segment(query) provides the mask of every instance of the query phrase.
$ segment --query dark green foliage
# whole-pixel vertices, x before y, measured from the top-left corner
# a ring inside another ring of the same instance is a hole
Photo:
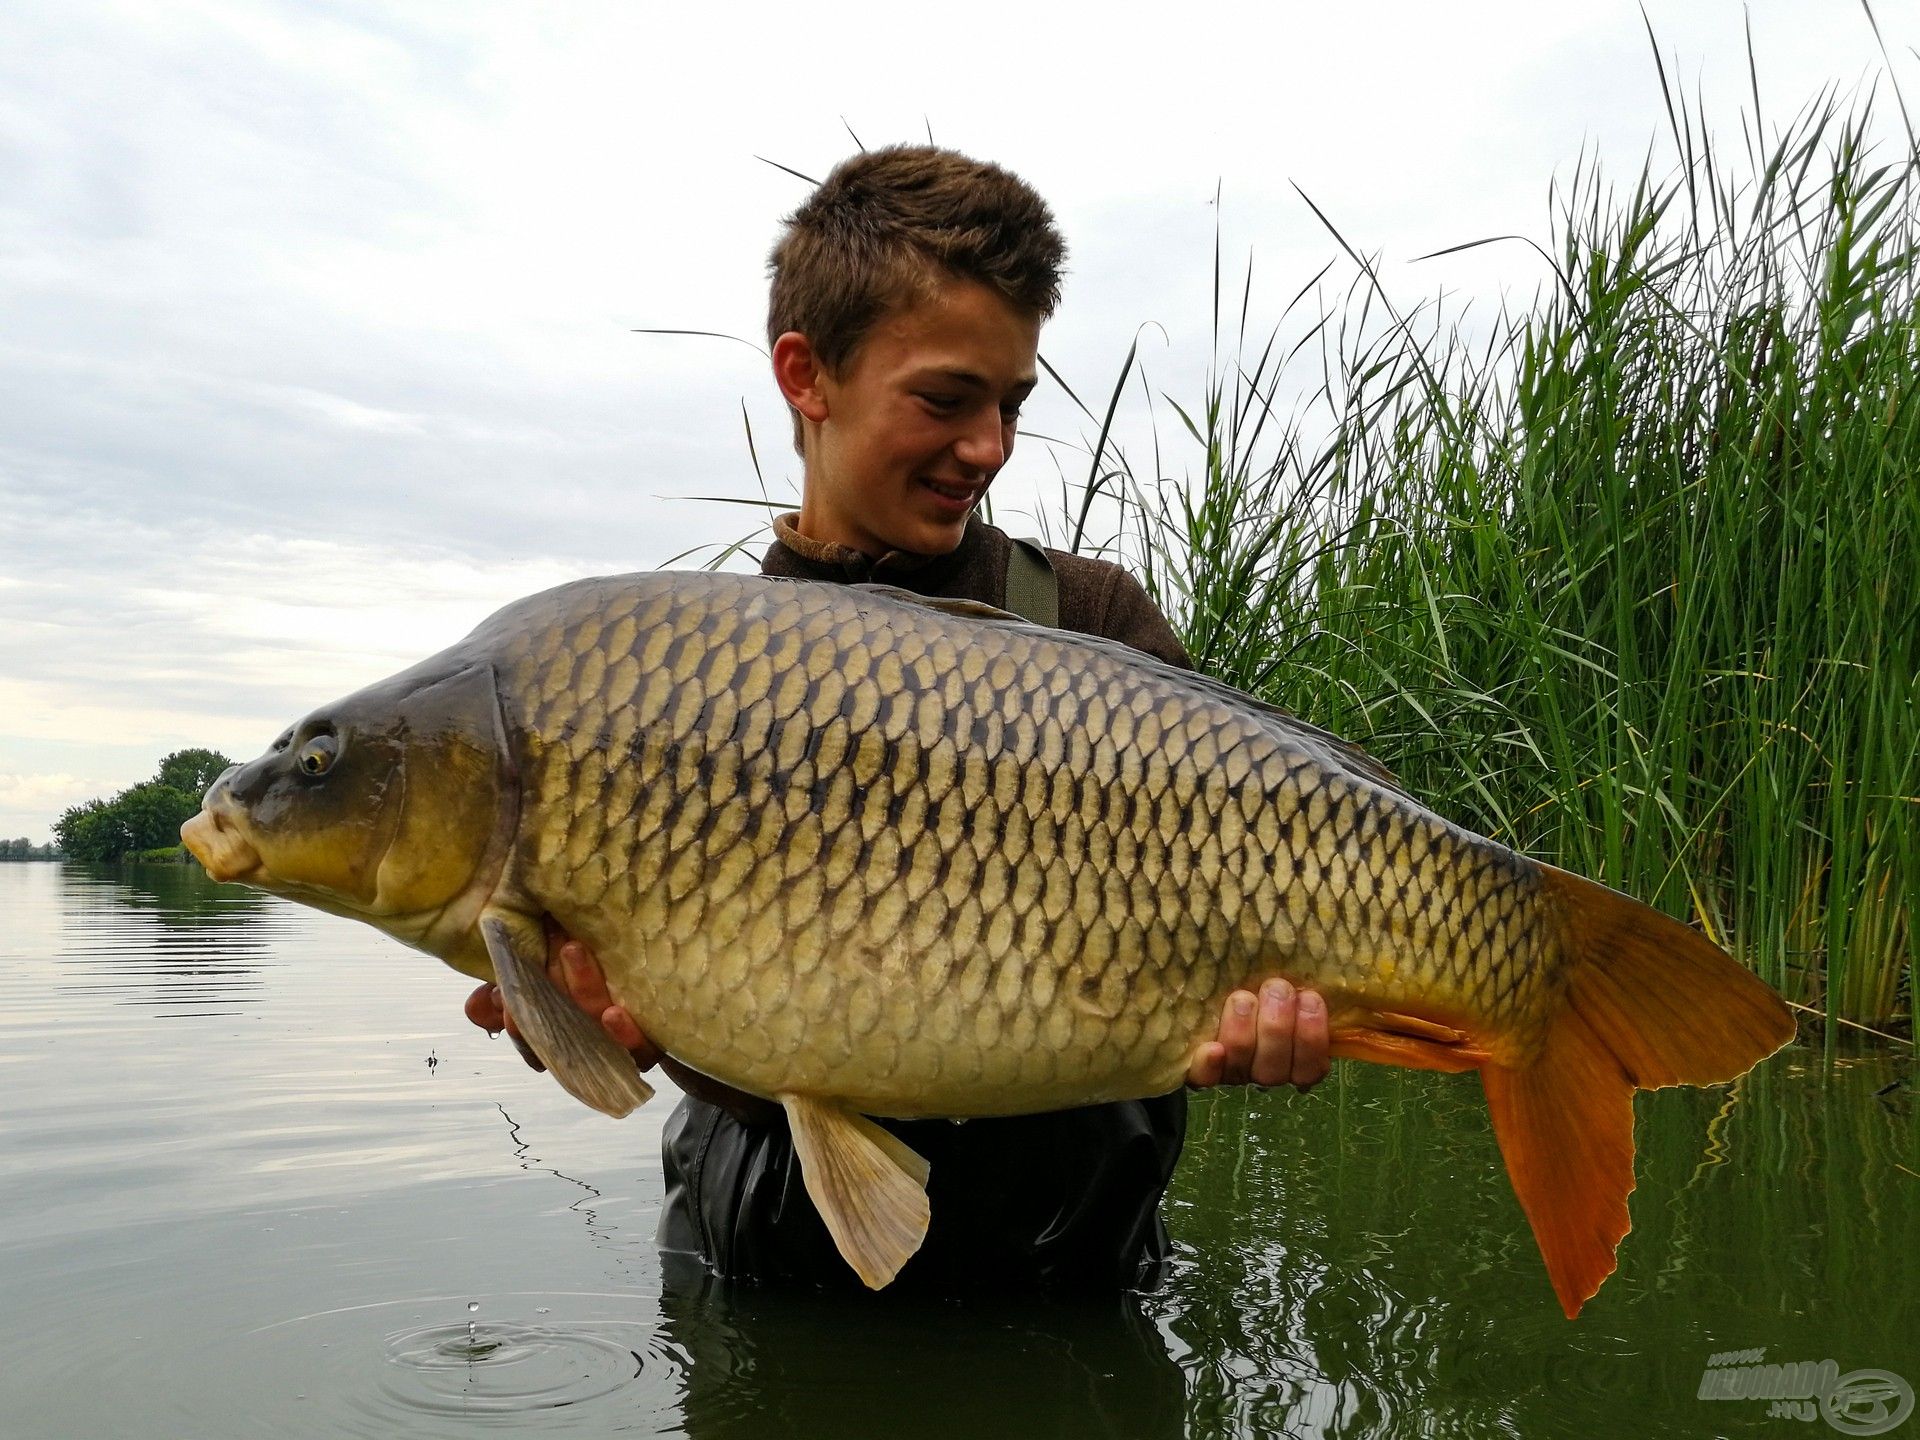
[[[200,809],[199,797],[155,780],[134,786],[123,792],[114,802],[129,837],[131,850],[145,850],[177,844],[181,825]]]
[[[67,809],[54,824],[55,839],[61,851],[71,859],[94,862],[113,862],[143,851],[170,850],[178,846],[180,826],[199,809],[202,790],[232,762],[213,750],[193,749],[176,752],[163,760],[156,778],[130,787],[109,800],[96,799]]]
[[[169,863],[174,864],[185,864],[192,861],[191,854],[178,842],[172,845],[160,846],[134,852],[124,858],[136,863],[147,864]]]
[[[95,799],[69,808],[54,822],[53,829],[56,843],[69,858],[85,861],[101,861],[117,859],[133,847],[128,830],[113,803],[102,799]]]
[[[197,800],[232,762],[218,751],[202,748],[190,748],[171,753],[161,760],[156,777],[158,783],[189,794]]]

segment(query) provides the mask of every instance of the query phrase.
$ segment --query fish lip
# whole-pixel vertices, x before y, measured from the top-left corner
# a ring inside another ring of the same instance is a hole
[[[219,883],[250,883],[263,872],[264,863],[257,850],[231,825],[223,812],[216,809],[205,808],[181,826],[181,843],[203,867],[211,879]]]

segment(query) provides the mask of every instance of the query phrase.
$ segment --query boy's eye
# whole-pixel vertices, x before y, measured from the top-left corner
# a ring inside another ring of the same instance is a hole
[[[1001,406],[1001,413],[1003,420],[1008,423],[1017,422],[1021,414],[1021,408],[1019,404]]]
[[[923,393],[920,398],[931,408],[940,413],[951,413],[957,410],[962,402],[959,397],[948,395],[931,394]]]

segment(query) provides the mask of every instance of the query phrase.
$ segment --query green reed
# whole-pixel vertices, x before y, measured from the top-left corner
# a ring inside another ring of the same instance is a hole
[[[1874,98],[1823,97],[1769,138],[1751,116],[1730,148],[1669,92],[1674,170],[1617,187],[1587,158],[1553,195],[1549,282],[1529,304],[1486,317],[1394,303],[1372,265],[1329,226],[1355,278],[1332,302],[1299,296],[1267,333],[1250,333],[1251,273],[1236,295],[1215,284],[1215,360],[1191,404],[1149,392],[1131,354],[1103,412],[1088,408],[1086,484],[1064,491],[1054,539],[1088,549],[1097,531],[1141,572],[1204,668],[1368,745],[1441,812],[1696,921],[1794,999],[1822,1010],[1831,1047],[1838,1022],[1910,1025],[1920,846],[1920,181],[1911,136],[1874,146]],[[1136,460],[1113,437],[1135,402],[1152,411],[1155,455]],[[1162,442],[1198,458],[1179,471]]]

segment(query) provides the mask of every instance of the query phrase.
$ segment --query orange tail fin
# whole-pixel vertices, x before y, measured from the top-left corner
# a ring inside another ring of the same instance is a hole
[[[1616,1267],[1615,1249],[1629,1228],[1627,1197],[1633,1187],[1632,1093],[1637,1089],[1730,1081],[1788,1042],[1796,1029],[1788,1007],[1765,983],[1685,925],[1610,889],[1544,865],[1546,886],[1565,914],[1561,943],[1569,966],[1564,1007],[1552,1024],[1541,1052],[1523,1069],[1488,1063],[1480,1069],[1497,1138],[1564,1311],[1572,1319]]]

